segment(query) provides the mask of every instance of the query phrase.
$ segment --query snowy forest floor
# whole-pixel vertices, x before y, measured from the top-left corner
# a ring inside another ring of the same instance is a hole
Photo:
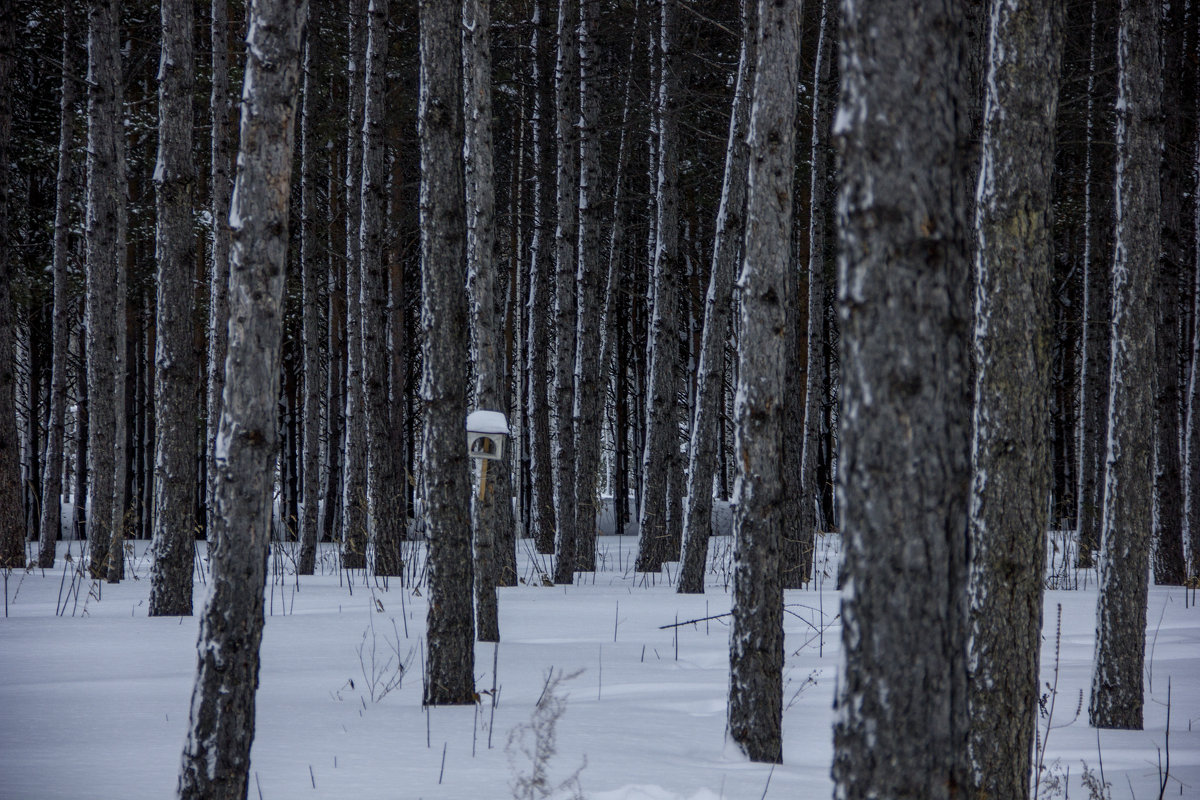
[[[747,762],[724,738],[728,648],[730,538],[713,538],[706,595],[685,596],[673,591],[674,563],[654,580],[632,572],[635,538],[601,538],[602,569],[569,586],[543,587],[539,572],[553,570],[522,541],[518,560],[523,585],[499,590],[501,644],[477,644],[475,670],[481,701],[473,707],[421,708],[421,648],[426,610],[423,592],[335,571],[336,550],[324,544],[317,575],[298,579],[290,571],[289,545],[276,547],[270,572],[250,798],[506,798],[515,779],[533,775],[532,761],[508,743],[515,732],[534,742],[530,721],[550,670],[576,676],[560,684],[566,699],[547,765],[552,786],[576,772],[583,795],[594,800],[831,797],[833,701],[840,649],[837,536],[820,537],[817,585],[785,594],[784,764],[775,767]],[[173,795],[185,735],[195,665],[198,618],[146,618],[150,566],[145,542],[133,542],[127,580],[117,586],[95,583],[78,574],[80,542],[62,542],[57,570],[10,573],[5,584],[5,615],[0,626],[0,799],[159,800]],[[1097,731],[1088,727],[1086,707],[1095,637],[1095,574],[1061,568],[1070,542],[1058,534],[1052,547],[1051,585],[1047,595],[1041,674],[1049,687],[1056,682],[1056,624],[1062,607],[1056,693],[1044,688],[1053,716],[1046,745],[1046,774],[1061,784],[1044,786],[1040,796],[1089,797],[1080,775],[1101,765],[1113,798],[1157,799],[1168,753],[1167,718],[1170,692],[1169,774],[1164,797],[1200,797],[1200,611],[1181,588],[1151,587],[1147,630],[1145,731]],[[198,614],[206,592],[198,571],[195,600]]]

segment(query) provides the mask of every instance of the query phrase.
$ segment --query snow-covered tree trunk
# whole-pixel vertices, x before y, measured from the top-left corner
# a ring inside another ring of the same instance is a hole
[[[359,238],[361,281],[359,300],[361,322],[367,469],[367,509],[374,550],[374,570],[379,575],[398,576],[402,574],[401,542],[405,534],[401,497],[404,486],[395,473],[390,441],[391,413],[389,396],[388,309],[388,278],[385,260],[385,217],[387,206],[387,156],[384,132],[385,112],[388,6],[387,0],[369,0],[366,54],[364,121],[362,131],[361,224]]]
[[[155,445],[153,519],[154,558],[149,606],[150,616],[191,615],[192,609],[193,564],[197,473],[197,445],[196,416],[197,382],[192,315],[179,310],[190,308],[194,298],[193,279],[195,243],[192,202],[195,178],[192,152],[193,96],[193,0],[163,0],[160,6],[161,46],[158,81],[159,131],[155,179],[157,222],[156,226],[157,288],[154,401]]]
[[[463,441],[466,412],[466,366],[468,355],[468,312],[463,280],[466,270],[462,95],[461,6],[441,0],[420,0],[420,91],[418,115],[421,153],[420,215],[423,307],[423,368],[425,509],[428,516],[429,568],[428,656],[423,701],[431,705],[474,703],[474,629],[472,607],[472,565],[468,463]]]
[[[992,1],[989,62],[984,114],[982,166],[976,211],[975,404],[972,435],[972,493],[970,503],[970,753],[973,797],[1027,799],[1031,784],[1031,761],[1038,710],[1039,663],[1050,466],[1047,438],[1050,388],[1051,183],[1054,169],[1054,131],[1062,50],[1063,4],[1058,0]]]
[[[61,496],[63,492],[63,465],[65,426],[67,349],[70,327],[67,266],[72,198],[74,183],[71,176],[75,118],[75,99],[77,95],[76,16],[72,0],[64,0],[63,9],[62,87],[60,101],[58,162],[57,166],[53,256],[53,294],[52,355],[49,422],[42,485],[43,489],[39,533],[38,566],[44,569],[54,567],[57,540],[61,526]]]
[[[916,5],[902,0],[883,0],[843,13],[841,97],[834,127],[842,157],[838,299],[841,324],[842,408],[838,475],[846,577],[842,605],[844,657],[835,730],[833,776],[839,798],[906,797],[947,800],[969,785],[966,754],[967,515],[971,394],[969,374],[970,241],[967,218],[969,138],[966,23],[962,4],[945,0]]]
[[[657,572],[668,557],[667,523],[668,507],[668,476],[678,456],[678,434],[676,414],[676,362],[678,357],[677,312],[680,272],[677,265],[678,175],[677,129],[679,101],[674,72],[675,0],[661,0],[657,105],[657,158],[656,203],[654,227],[656,233],[653,263],[653,319],[651,323],[650,361],[646,408],[646,438],[642,460],[643,484],[641,501],[639,546],[635,569],[640,572]]]
[[[25,567],[24,527],[22,515],[20,451],[16,417],[14,341],[16,328],[11,296],[15,260],[11,253],[9,210],[10,194],[10,147],[13,112],[11,91],[6,88],[0,97],[0,507],[8,510],[0,517],[0,569],[17,569]],[[9,12],[0,22],[0,86],[11,87],[15,57],[17,17]]]
[[[706,294],[704,320],[697,374],[696,406],[692,422],[689,447],[681,564],[678,586],[679,593],[703,593],[712,520],[713,487],[718,435],[718,418],[724,398],[725,349],[728,339],[734,274],[745,231],[745,203],[749,149],[746,137],[750,118],[750,94],[756,57],[756,0],[745,0],[742,5],[742,41],[726,147],[722,192],[717,214],[710,279]]]
[[[466,129],[465,165],[466,189],[468,285],[471,297],[471,322],[474,342],[475,398],[476,408],[505,412],[507,408],[503,366],[502,344],[496,311],[497,269],[495,250],[495,202],[493,181],[490,0],[463,0],[464,118]],[[512,526],[511,507],[506,478],[508,458],[495,464],[475,463],[482,472],[483,486],[472,496],[477,637],[481,641],[499,642],[497,599],[496,548],[502,525]]]
[[[206,468],[205,507],[212,510],[216,471],[214,448],[219,425],[227,346],[229,253],[230,242],[229,211],[233,177],[236,119],[229,84],[229,0],[211,0],[210,186],[211,209],[208,333],[206,397],[206,433],[204,441]],[[212,528],[209,524],[205,536],[212,541]]]
[[[554,496],[557,524],[555,574],[555,583],[572,583],[576,562],[576,457],[573,412],[575,397],[574,382],[576,347],[577,287],[576,261],[579,206],[579,155],[578,151],[579,79],[577,34],[579,15],[579,0],[559,0],[555,84],[557,222],[555,232],[555,295],[554,299],[555,343],[554,383],[556,432],[553,442]]]
[[[544,0],[534,0],[532,21],[533,37],[531,48],[534,54],[532,83],[534,95],[533,112],[531,117],[534,185],[533,194],[533,227],[529,250],[530,270],[527,312],[528,394],[531,506],[529,529],[538,554],[554,553],[555,518],[550,440],[548,363],[549,335],[548,310],[552,301],[550,289],[551,249],[547,234],[553,212],[550,190],[553,177],[551,98],[548,91],[550,72],[550,36]]]
[[[1186,328],[1186,319],[1181,326],[1179,297],[1186,296],[1196,256],[1194,229],[1195,198],[1192,192],[1196,119],[1189,113],[1164,114],[1164,146],[1162,160],[1162,253],[1159,266],[1157,293],[1157,385],[1154,576],[1157,584],[1182,585],[1187,575],[1183,538],[1185,476],[1182,469],[1180,404],[1182,390],[1180,365],[1181,331]],[[1187,47],[1197,36],[1195,7],[1179,2],[1168,4],[1162,26],[1164,75],[1180,76],[1163,84],[1163,108],[1171,109],[1195,108],[1197,86]]]
[[[316,107],[318,90],[315,85],[316,53],[319,47],[314,40],[322,34],[319,22],[322,6],[309,7],[304,46],[300,133],[300,201],[300,250],[302,302],[303,391],[302,454],[302,491],[303,505],[298,523],[300,545],[296,568],[298,575],[314,574],[319,529],[320,477],[320,411],[321,378],[320,361],[319,282],[322,278],[319,257],[317,219],[321,212],[316,197]]]
[[[752,761],[782,762],[783,596],[779,560],[784,524],[784,481],[782,460],[787,337],[780,334],[787,320],[787,273],[791,266],[796,113],[799,66],[801,1],[761,1],[758,8],[757,53],[749,128],[749,168],[747,182],[744,257],[738,282],[742,297],[737,400],[735,408],[740,493],[735,521],[735,555],[730,653],[729,736]]]
[[[1152,288],[1159,255],[1160,230],[1159,163],[1162,140],[1158,13],[1161,5],[1151,0],[1122,0],[1118,36],[1117,162],[1115,247],[1112,276],[1112,353],[1103,522],[1101,532],[1100,585],[1096,646],[1088,720],[1094,727],[1142,729],[1143,677],[1149,552],[1152,512],[1153,405],[1155,333]]]
[[[578,30],[579,82],[579,185],[578,204],[579,218],[576,285],[578,314],[574,363],[574,417],[576,464],[574,496],[576,538],[575,569],[594,572],[596,563],[596,526],[600,489],[598,485],[601,449],[601,427],[603,422],[607,380],[601,360],[601,340],[604,321],[605,276],[601,268],[600,141],[598,128],[600,101],[596,40],[599,11],[599,0],[581,0]]]
[[[365,569],[368,536],[366,419],[364,408],[361,286],[362,268],[359,236],[361,223],[362,127],[365,100],[363,72],[367,42],[367,0],[350,0],[348,13],[347,110],[347,149],[345,179],[346,253],[346,341],[342,502],[342,564],[347,569]]]
[[[294,124],[300,75],[301,28],[306,12],[306,0],[251,0],[237,179],[231,206],[230,313],[225,389],[216,452],[216,476],[211,584],[200,626],[198,666],[177,794],[184,800],[242,800],[247,794],[263,617],[263,586],[271,519],[274,465],[277,453],[277,418]]]
[[[86,217],[85,232],[87,276],[85,329],[87,333],[87,394],[89,406],[88,479],[89,493],[87,527],[90,573],[95,579],[108,576],[113,517],[117,438],[115,399],[117,344],[118,311],[117,285],[120,208],[125,199],[119,152],[123,145],[120,96],[121,58],[118,29],[120,0],[92,0],[88,7],[88,127]]]
[[[1092,0],[1090,5],[1089,60],[1087,87],[1084,218],[1083,289],[1080,394],[1080,440],[1078,446],[1078,566],[1094,566],[1094,552],[1099,546],[1103,498],[1105,433],[1107,421],[1111,345],[1110,338],[1111,295],[1106,261],[1111,251],[1111,206],[1113,178],[1113,160],[1101,143],[1110,140],[1109,120],[1112,83],[1108,74],[1115,48],[1115,37],[1108,19],[1113,0]]]

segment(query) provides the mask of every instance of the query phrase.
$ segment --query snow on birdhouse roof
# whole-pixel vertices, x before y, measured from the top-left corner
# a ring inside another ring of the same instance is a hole
[[[490,434],[509,435],[509,430],[506,418],[503,412],[487,410],[476,410],[467,415],[466,430],[473,432]]]

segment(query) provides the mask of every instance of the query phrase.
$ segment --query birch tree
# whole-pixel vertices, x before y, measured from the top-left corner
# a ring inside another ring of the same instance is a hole
[[[367,446],[367,508],[374,545],[374,566],[376,574],[394,576],[402,575],[401,541],[405,530],[400,495],[403,486],[394,470],[395,463],[391,457],[391,413],[389,397],[388,310],[388,277],[384,259],[387,198],[387,156],[384,129],[386,80],[388,0],[371,0],[368,11],[368,40],[366,60],[364,120],[362,133],[363,165],[361,184],[360,260],[362,277],[359,300],[362,318],[362,347]]]
[[[1159,161],[1162,141],[1160,52],[1158,20],[1159,4],[1148,0],[1121,0],[1118,41],[1117,160],[1115,243],[1112,273],[1113,310],[1109,413],[1095,657],[1088,719],[1094,727],[1142,729],[1144,647],[1153,487],[1147,467],[1153,455],[1153,367],[1156,335],[1151,290],[1159,253],[1160,232]]]
[[[198,665],[178,787],[179,798],[202,800],[240,800],[246,797],[251,745],[255,729],[255,695],[258,683],[263,616],[263,586],[271,518],[274,463],[277,453],[277,416],[294,124],[300,76],[301,28],[307,12],[305,0],[251,0],[237,179],[231,202],[230,316],[225,387],[218,440],[211,584],[200,626]]]
[[[61,496],[63,492],[63,465],[65,426],[67,349],[70,330],[67,263],[68,258],[70,218],[74,182],[71,178],[77,89],[76,14],[72,0],[63,2],[63,34],[58,156],[55,197],[53,260],[53,313],[50,412],[42,486],[43,490],[40,522],[38,566],[43,569],[54,567],[57,541],[61,526]]]
[[[158,79],[159,127],[157,161],[155,166],[157,285],[154,403],[155,417],[155,447],[153,529],[154,556],[149,607],[150,616],[185,615],[192,614],[193,559],[195,528],[195,491],[197,480],[197,440],[195,427],[196,371],[191,314],[179,312],[193,304],[193,254],[194,246],[192,202],[195,174],[192,158],[193,21],[191,0],[163,0],[160,6],[161,48]]]
[[[796,109],[798,89],[801,3],[761,1],[758,8],[757,53],[749,128],[749,170],[747,182],[744,258],[738,283],[742,296],[737,399],[735,409],[740,488],[735,523],[735,554],[731,635],[728,728],[730,737],[752,761],[782,762],[783,597],[779,559],[783,536],[784,480],[779,452],[783,446],[787,336],[780,335],[787,320],[787,272],[791,266]]]
[[[1038,709],[1043,582],[1050,479],[1048,443],[1051,251],[1051,191],[1057,99],[1062,49],[1063,7],[1060,2],[992,2],[980,180],[976,216],[975,400],[972,451],[973,489],[970,502],[970,714],[970,751],[973,797],[1027,798],[1030,792],[1031,760]]]
[[[703,593],[712,520],[713,486],[718,435],[718,414],[723,412],[725,347],[728,340],[734,274],[745,230],[746,187],[749,149],[746,136],[750,117],[750,93],[753,82],[757,35],[756,0],[745,0],[742,4],[742,38],[736,82],[727,140],[721,198],[717,214],[710,279],[706,294],[704,320],[697,374],[696,406],[691,427],[682,548],[682,559],[678,587],[679,593]]]
[[[463,161],[461,6],[441,0],[420,0],[420,89],[418,119],[421,154],[420,214],[422,275],[423,374],[425,493],[429,546],[428,654],[423,700],[428,705],[467,704],[474,702],[474,629],[472,609],[472,566],[466,454],[462,439],[466,414],[467,306],[463,282],[466,266]]]
[[[844,656],[835,728],[833,777],[840,798],[896,797],[949,798],[968,785],[966,683],[967,509],[970,429],[969,332],[970,235],[966,217],[970,124],[967,118],[966,23],[961,3],[912,3],[886,0],[843,14],[841,96],[834,129],[842,156],[842,186],[838,209],[840,245],[838,299],[841,325],[842,405],[838,477],[845,551],[846,590],[842,602]]]
[[[90,572],[93,578],[107,577],[113,528],[117,437],[116,396],[118,347],[117,332],[118,232],[125,195],[120,152],[124,145],[121,124],[121,57],[118,31],[120,0],[90,0],[88,7],[88,126],[85,242],[87,275],[85,329],[87,333],[88,461],[89,509],[87,527]]]

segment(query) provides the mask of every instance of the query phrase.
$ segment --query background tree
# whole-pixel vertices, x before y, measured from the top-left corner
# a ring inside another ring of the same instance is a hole
[[[757,53],[749,131],[749,168],[746,199],[745,253],[738,284],[742,292],[739,354],[736,449],[740,454],[740,492],[735,523],[735,552],[730,664],[729,735],[751,760],[782,762],[783,595],[779,559],[783,536],[784,479],[780,454],[783,448],[786,339],[781,333],[787,319],[787,272],[791,267],[796,111],[798,93],[801,2],[776,3],[765,0],[758,6]]]
[[[200,627],[198,667],[178,789],[179,797],[212,800],[239,800],[246,797],[255,714],[263,617],[263,583],[271,521],[273,468],[277,453],[277,400],[279,391],[283,301],[295,115],[300,77],[301,31],[307,10],[305,0],[251,0],[237,180],[232,199],[231,234],[229,347],[217,456],[211,584]]]
[[[159,138],[155,180],[157,200],[157,333],[155,375],[155,466],[153,523],[154,555],[149,615],[191,615],[197,457],[197,440],[195,427],[196,371],[191,314],[179,312],[193,303],[194,242],[192,198],[195,172],[192,160],[193,24],[191,0],[164,0],[161,4],[161,51],[159,71]]]
[[[1142,729],[1144,647],[1153,488],[1146,468],[1153,455],[1153,370],[1156,335],[1151,290],[1159,253],[1159,157],[1162,141],[1160,55],[1158,17],[1159,5],[1145,0],[1121,0],[1118,44],[1116,239],[1112,273],[1113,312],[1107,459],[1101,548],[1098,628],[1088,721],[1095,727]]]
[[[466,456],[463,445],[463,428],[466,414],[467,306],[463,282],[466,267],[465,238],[466,225],[462,151],[463,136],[462,95],[461,7],[441,0],[420,0],[420,47],[421,57],[419,125],[421,152],[421,214],[423,362],[422,393],[424,421],[425,506],[428,516],[429,610],[427,620],[428,655],[423,701],[430,705],[474,703],[474,629],[472,609],[472,568]]]
[[[951,798],[970,781],[966,766],[966,548],[970,418],[968,334],[970,321],[967,143],[965,21],[960,3],[878,2],[845,14],[842,23],[842,86],[836,127],[842,159],[842,191],[839,203],[839,309],[842,326],[841,360],[844,364],[839,469],[847,592],[842,602],[844,667],[840,681],[833,770],[837,793],[848,800],[881,796]]]
[[[0,523],[0,569],[25,567],[24,528],[21,515],[14,511],[21,508],[21,479],[15,396],[14,320],[11,293],[13,259],[10,248],[9,219],[10,185],[9,143],[11,139],[12,113],[12,94],[6,90],[0,98],[0,505],[9,510]],[[0,85],[9,86],[13,70],[16,18],[7,14],[0,22]]]
[[[1062,45],[1063,9],[1061,2],[1006,3],[992,2],[979,193],[976,214],[975,403],[972,434],[971,558],[970,749],[974,797],[1029,797],[1038,692],[1050,463],[1048,447],[1051,238],[1051,188],[1057,96]]]

